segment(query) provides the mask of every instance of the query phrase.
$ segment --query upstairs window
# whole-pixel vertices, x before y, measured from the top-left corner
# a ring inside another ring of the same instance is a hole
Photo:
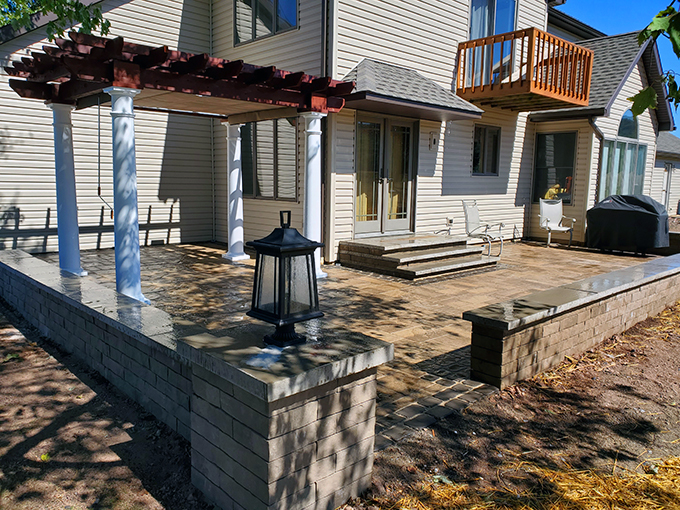
[[[515,31],[515,24],[516,0],[472,0],[471,6],[470,23],[470,39],[477,39],[487,37],[493,35]]]
[[[610,195],[633,195],[643,194],[644,175],[646,166],[647,146],[642,144],[638,143],[639,129],[638,123],[631,110],[627,110],[621,118],[616,140],[604,140],[602,151],[602,164],[599,177],[598,202]]]
[[[234,26],[235,44],[243,43],[295,28],[298,22],[298,7],[297,0],[235,0]]]
[[[293,201],[297,199],[297,131],[295,118],[248,123],[241,128],[241,137],[243,192],[244,196],[251,197]]]

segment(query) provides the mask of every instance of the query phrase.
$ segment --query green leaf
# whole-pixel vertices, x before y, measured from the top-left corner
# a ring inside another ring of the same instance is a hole
[[[657,103],[657,94],[652,86],[648,86],[632,97],[627,98],[634,103],[631,109],[634,116],[637,116],[644,112],[648,108],[656,109]]]
[[[22,359],[20,355],[15,353],[11,353],[6,355],[2,362],[4,363],[8,362],[12,360],[16,360],[21,361]]]
[[[48,462],[51,458],[52,457],[48,454],[50,453],[45,453],[40,456],[40,460],[43,462]]]

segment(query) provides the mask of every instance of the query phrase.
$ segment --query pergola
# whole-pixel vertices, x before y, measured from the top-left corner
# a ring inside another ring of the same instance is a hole
[[[244,251],[240,127],[246,122],[299,115],[305,119],[306,156],[303,234],[314,241],[321,241],[321,119],[328,114],[340,111],[345,103],[342,97],[352,92],[355,83],[248,64],[240,60],[227,60],[214,57],[171,50],[166,46],[155,47],[124,41],[123,37],[105,38],[71,31],[69,39],[55,39],[56,46],[43,46],[43,52],[34,52],[5,68],[6,72],[17,79],[10,79],[10,87],[24,98],[43,100],[53,113],[56,178],[59,260],[61,269],[80,275],[86,274],[81,268],[79,247],[71,114],[74,109],[81,109],[111,100],[114,195],[114,231],[117,291],[138,300],[146,301],[141,291],[134,121],[134,109],[221,117],[228,130],[228,252],[223,256],[232,261],[248,259]],[[317,249],[316,255],[317,269],[320,256]]]

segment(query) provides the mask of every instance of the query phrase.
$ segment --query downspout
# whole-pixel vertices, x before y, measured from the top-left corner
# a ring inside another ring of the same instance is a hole
[[[598,126],[595,124],[594,117],[588,117],[588,122],[593,130],[596,136],[599,140],[598,162],[597,165],[597,174],[596,193],[594,205],[597,203],[597,197],[599,194],[601,169],[604,141],[604,135]],[[588,206],[586,202],[586,210]]]
[[[215,165],[214,129],[214,119],[210,117],[210,143],[211,165],[211,173],[212,217],[212,241],[216,242],[216,198]],[[213,56],[213,0],[209,0],[209,55]]]
[[[332,180],[327,176],[328,170],[328,154],[327,146],[330,139],[328,131],[330,123],[327,115],[321,122],[323,136],[323,141],[321,144],[321,168],[322,204],[321,239],[325,245],[322,252],[324,264],[329,258],[330,250],[328,241],[325,234],[330,231],[327,223],[329,220],[328,206],[333,198],[329,197],[328,183]],[[321,39],[322,44],[321,53],[321,75],[330,76],[328,69],[328,25],[329,21],[328,12],[328,1],[322,2]]]

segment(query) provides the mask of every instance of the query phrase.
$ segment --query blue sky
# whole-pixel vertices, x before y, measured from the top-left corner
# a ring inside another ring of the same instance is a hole
[[[658,12],[666,8],[671,0],[650,0],[646,1],[634,0],[567,0],[564,5],[558,7],[559,10],[609,35],[638,31],[644,28]],[[659,50],[664,71],[673,70],[680,74],[680,62],[674,53],[667,39],[659,40]],[[678,118],[678,112],[673,111],[677,124]],[[672,133],[677,135],[678,131]]]

